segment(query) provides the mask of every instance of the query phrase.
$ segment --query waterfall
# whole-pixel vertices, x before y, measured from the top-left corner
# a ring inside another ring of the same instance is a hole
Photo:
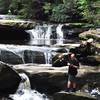
[[[34,28],[30,30],[25,31],[29,33],[30,33],[31,40],[30,40],[29,44],[41,45],[45,45],[45,37],[47,29],[48,28],[47,25],[42,25],[44,26],[40,25],[36,25],[35,28]]]
[[[45,25],[36,25],[35,28],[34,28],[30,30],[25,31],[28,32],[30,35],[31,39],[29,43],[29,44],[38,45],[50,45],[51,44],[50,41],[50,37],[52,33],[52,26],[54,25],[49,25],[43,24]]]
[[[52,33],[52,26],[54,25],[48,25],[48,26],[45,37],[46,43],[44,43],[50,45],[51,44],[50,37]]]
[[[50,54],[53,52],[50,51],[46,51],[48,52],[44,52],[46,64],[51,64],[52,58],[51,60],[52,55]]]
[[[56,29],[57,35],[57,44],[63,44],[63,40],[64,38],[62,30],[63,24],[59,24]]]
[[[22,80],[20,84],[19,85],[17,92],[21,90],[26,89],[30,90],[31,88],[30,81],[28,77],[25,73],[21,73],[19,74]]]
[[[27,63],[42,64],[51,64],[52,62],[52,55],[53,51],[57,51],[56,50],[60,48],[58,47],[52,47],[54,46],[50,47],[40,46],[42,47],[36,46],[30,46],[22,45],[24,46],[20,45],[22,46],[16,45],[18,46],[14,45],[5,45],[1,44],[3,45],[0,44],[0,57],[1,61],[12,64],[23,64]]]
[[[34,45],[52,45],[57,43],[58,44],[62,44],[63,42],[63,38],[64,38],[62,29],[63,25],[63,24],[56,25],[54,24],[44,24],[42,25],[36,25],[35,28],[34,28],[30,30],[26,30],[26,33],[27,31],[30,35],[31,39],[29,43],[29,44]]]
[[[48,100],[47,96],[45,94],[41,94],[37,91],[35,90],[31,90],[31,87],[30,82],[28,77],[25,73],[21,73],[19,74],[21,77],[22,81],[21,81],[17,90],[15,94],[11,94],[9,97],[14,100]]]

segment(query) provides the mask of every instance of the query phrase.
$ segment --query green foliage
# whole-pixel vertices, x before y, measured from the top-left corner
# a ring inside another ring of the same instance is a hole
[[[42,6],[38,0],[29,0],[31,1],[27,0],[22,0],[18,2],[18,1],[13,0],[13,1],[11,5],[11,7],[15,10],[13,11],[17,11],[17,14],[22,16],[23,18],[34,19],[39,18],[40,17],[41,19],[42,10]]]
[[[0,0],[0,13],[4,14],[8,13],[10,2],[11,4],[11,0]]]
[[[100,8],[100,6],[98,10],[98,4],[100,4],[99,0],[78,0],[77,5],[78,3],[78,8],[81,12],[81,13],[83,16],[83,20],[87,21],[89,23],[96,24],[96,25],[100,23],[100,15],[98,14],[100,14],[100,13],[98,13],[100,11],[98,11]],[[97,16],[99,15],[99,17]]]
[[[12,0],[11,4],[10,4],[9,8],[11,11],[11,13],[16,15],[20,13],[19,12],[22,7],[22,1],[20,0]]]
[[[20,15],[22,18],[45,20],[56,22],[81,22],[81,21],[95,24],[96,25],[98,24],[99,26],[100,20],[100,0],[0,0],[0,13],[5,14],[11,14]],[[7,12],[10,11],[12,12]]]
[[[88,4],[87,0],[78,0],[77,5],[78,3],[78,8],[81,12],[81,13],[84,17],[84,19],[87,19],[87,17],[90,17],[90,12],[89,11]]]
[[[54,6],[52,10],[52,14],[50,18],[51,21],[60,22],[65,22],[67,20],[68,16],[66,15],[67,7],[63,4],[59,4],[58,6]]]
[[[45,14],[49,14],[52,8],[51,3],[49,3],[45,2],[43,7],[44,11]]]
[[[81,17],[80,11],[78,9],[76,4],[76,0],[63,0],[63,4],[54,5],[53,9],[52,10],[52,14],[50,18],[51,21],[58,22],[68,22],[79,21]]]

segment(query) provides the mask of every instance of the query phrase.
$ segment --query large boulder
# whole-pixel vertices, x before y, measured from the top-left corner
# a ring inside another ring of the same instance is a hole
[[[6,50],[1,50],[0,56],[0,60],[6,63],[13,64],[22,64],[23,62],[22,58],[19,56],[17,56],[19,55],[13,52],[14,51]]]
[[[18,74],[11,66],[6,64],[2,62],[0,62],[0,95],[6,95],[10,94],[15,93],[18,87],[21,80],[21,78]]]
[[[88,38],[92,38],[96,41],[100,43],[100,29],[95,29],[97,30],[90,30],[83,32],[80,34],[79,33],[79,38],[85,40],[90,39]]]
[[[68,51],[69,53],[68,49],[64,48],[57,48],[56,50],[52,50],[52,56],[51,60],[52,58],[51,64],[52,62],[52,66],[58,67],[65,66],[67,65],[68,57]]]
[[[52,66],[56,67],[67,66],[68,58],[68,54],[64,53],[58,53],[60,54],[56,54],[56,55],[52,57]]]
[[[96,56],[91,55],[91,56],[84,57],[79,59],[81,63],[85,64],[86,65],[100,65],[100,55],[94,55]]]

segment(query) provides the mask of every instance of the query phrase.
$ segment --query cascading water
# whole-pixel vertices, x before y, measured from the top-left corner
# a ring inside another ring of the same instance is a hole
[[[62,30],[63,24],[59,24],[56,29],[57,35],[57,44],[63,44],[63,39],[64,39]]]
[[[0,60],[7,63],[14,64],[20,64],[24,63],[23,64],[27,63],[42,64],[51,64],[52,50],[53,49],[55,48],[56,50],[55,46],[54,48],[52,47],[53,48],[49,47],[44,47],[30,46],[24,46],[20,45],[22,46],[16,45],[18,46],[12,45],[5,45],[1,44],[0,47]],[[10,57],[5,57],[8,56]]]
[[[55,25],[53,25],[49,24],[51,25],[44,24],[42,25],[36,25],[35,28],[34,28],[30,30],[26,30],[26,32],[28,32],[30,34],[31,40],[29,43],[29,44],[34,45],[52,45],[57,43],[58,44],[63,44],[64,37],[63,36],[63,31],[62,30],[63,24]]]
[[[49,100],[45,94],[41,94],[37,91],[35,90],[31,90],[31,87],[30,82],[28,76],[24,73],[20,73],[19,75],[21,76],[22,80],[20,83],[18,88],[15,94],[10,95],[9,98],[13,99],[14,100]]]
[[[45,25],[41,26],[43,25],[36,25],[34,29],[28,30],[26,31],[30,33],[31,40],[30,40],[29,44],[42,45],[48,44],[48,42],[46,43],[45,44],[46,40],[46,39],[50,39],[50,32],[51,30],[49,26]]]
[[[46,44],[50,45],[51,44],[50,39],[50,38],[52,34],[52,26],[54,25],[48,25],[48,28],[46,32],[45,39],[46,40],[45,43]]]

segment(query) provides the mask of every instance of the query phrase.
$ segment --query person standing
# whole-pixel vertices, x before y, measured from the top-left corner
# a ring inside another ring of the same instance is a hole
[[[69,53],[69,57],[68,66],[69,66],[68,71],[68,79],[66,92],[75,92],[76,90],[76,76],[78,71],[77,71],[79,68],[79,62],[75,56],[74,52],[73,54],[72,52],[70,55]]]

